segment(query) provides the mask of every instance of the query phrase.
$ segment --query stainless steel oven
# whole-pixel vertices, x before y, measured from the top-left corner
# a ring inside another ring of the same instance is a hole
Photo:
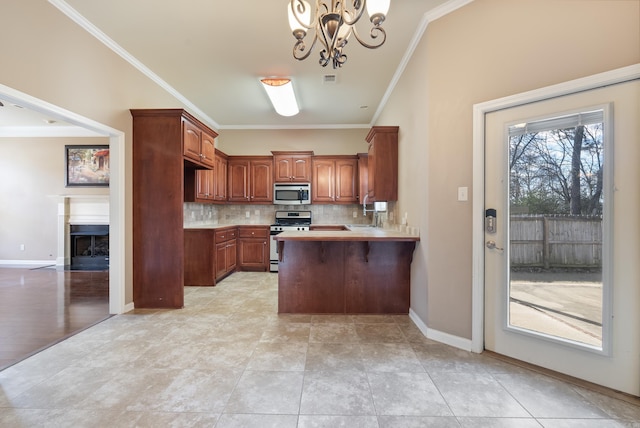
[[[270,272],[278,272],[278,262],[277,241],[273,239],[274,236],[285,231],[309,231],[311,223],[311,211],[276,211],[275,216],[275,223],[270,226]]]

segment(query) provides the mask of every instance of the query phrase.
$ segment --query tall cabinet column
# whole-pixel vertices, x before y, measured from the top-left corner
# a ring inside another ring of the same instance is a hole
[[[208,169],[209,156],[201,155],[199,161],[185,157],[184,141],[185,125],[192,134],[194,124],[208,138],[218,135],[182,109],[130,110],[133,117],[133,295],[135,308],[182,308],[184,304],[183,282],[184,278],[184,245],[183,214],[184,168]]]

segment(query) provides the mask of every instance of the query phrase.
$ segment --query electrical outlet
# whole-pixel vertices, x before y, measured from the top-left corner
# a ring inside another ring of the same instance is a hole
[[[250,211],[246,211],[246,218],[250,218]]]
[[[353,218],[357,218],[358,211],[357,213],[357,211],[353,211]]]
[[[20,251],[25,251],[25,246],[24,244],[20,244]]]

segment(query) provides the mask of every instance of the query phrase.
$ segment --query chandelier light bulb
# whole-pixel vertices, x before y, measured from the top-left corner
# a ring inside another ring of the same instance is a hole
[[[373,23],[374,16],[382,16],[383,21],[388,12],[390,5],[390,0],[368,0],[366,5],[368,14]]]

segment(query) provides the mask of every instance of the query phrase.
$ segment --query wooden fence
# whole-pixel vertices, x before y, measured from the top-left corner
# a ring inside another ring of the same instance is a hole
[[[510,220],[510,258],[512,267],[522,267],[526,266],[550,268],[555,267],[578,267],[593,268],[602,266],[602,219],[598,217],[568,216],[547,216],[513,215]]]

